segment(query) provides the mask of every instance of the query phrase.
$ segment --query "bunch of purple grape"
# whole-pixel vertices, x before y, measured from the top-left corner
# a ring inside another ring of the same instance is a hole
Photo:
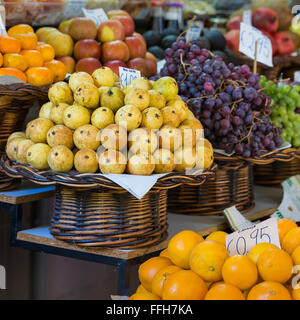
[[[272,124],[269,116],[271,99],[265,95],[261,88],[259,74],[253,74],[247,65],[236,66],[230,62],[227,66],[220,56],[213,56],[207,49],[201,49],[201,44],[197,40],[188,43],[182,36],[178,41],[173,43],[171,47],[165,50],[165,58],[166,62],[159,75],[151,79],[155,80],[163,76],[170,76],[176,79],[179,87],[179,93],[190,109],[203,125],[205,137],[213,144],[214,148],[225,150],[227,154],[235,153],[246,158],[260,156],[282,145],[281,129]]]

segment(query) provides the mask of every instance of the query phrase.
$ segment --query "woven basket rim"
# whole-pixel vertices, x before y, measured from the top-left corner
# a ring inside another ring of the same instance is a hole
[[[31,97],[44,98],[48,97],[48,91],[50,86],[48,85],[43,86],[39,87],[32,85],[28,83],[13,83],[11,84],[0,84],[0,95],[12,96],[13,98],[17,99],[20,97],[24,98],[25,97]]]
[[[117,190],[124,190],[124,189],[112,181],[98,173],[92,174],[83,174],[75,171],[70,173],[57,173],[51,170],[42,171],[35,169],[28,165],[20,164],[10,160],[5,153],[0,158],[0,168],[9,176],[13,178],[24,178],[40,185],[55,185],[57,184],[77,188],[92,188],[99,187]],[[213,164],[209,170],[199,170],[199,174],[191,175],[187,175],[184,173],[172,172],[163,177],[159,178],[153,188],[156,189],[170,189],[185,184],[193,185],[197,186],[205,182],[207,178],[213,177],[217,168],[217,164]]]
[[[265,165],[270,164],[276,161],[285,162],[289,162],[296,159],[300,159],[300,148],[286,148],[288,149],[280,150],[281,151],[276,150],[272,151],[261,156],[260,157],[246,158],[236,155],[229,156],[225,156],[221,154],[216,153],[214,154],[215,160],[219,160],[228,162],[240,160],[243,160],[252,164],[261,165]]]

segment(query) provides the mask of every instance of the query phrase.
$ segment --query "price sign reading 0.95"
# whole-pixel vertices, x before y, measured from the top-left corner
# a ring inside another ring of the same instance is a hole
[[[255,44],[257,41],[257,61],[269,66],[273,68],[273,63],[272,44],[270,39],[257,29],[248,24],[241,22],[240,32],[240,36],[239,51],[243,53],[252,59],[256,58],[255,57]]]
[[[137,70],[125,68],[123,67],[119,67],[120,84],[121,88],[122,88],[131,84],[131,83],[134,79],[142,77],[141,76],[141,72]]]
[[[271,218],[245,230],[237,231],[226,236],[226,246],[230,256],[235,255],[247,255],[252,248],[259,243],[271,243],[281,248],[279,238],[277,224],[277,218]]]

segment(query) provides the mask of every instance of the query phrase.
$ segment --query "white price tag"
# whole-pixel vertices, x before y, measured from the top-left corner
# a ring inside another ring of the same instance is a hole
[[[300,82],[300,71],[295,71],[294,76],[294,81],[296,82]]]
[[[230,256],[237,255],[247,255],[252,248],[259,243],[271,243],[281,248],[279,239],[277,223],[278,218],[271,218],[265,221],[264,221],[246,229],[232,233],[226,236],[226,247],[228,251]]]
[[[0,35],[7,35],[7,33],[4,20],[3,19],[2,15],[0,15]]]
[[[267,37],[261,32],[257,29],[245,23],[241,22],[240,31],[240,36],[239,51],[243,53],[247,56],[253,59],[255,58],[255,42],[257,42],[257,61],[262,63],[268,66],[273,67],[273,62],[272,47],[271,40]]]
[[[252,12],[251,10],[247,10],[243,12],[243,21],[245,24],[252,25]]]
[[[186,41],[189,42],[196,40],[200,37],[201,32],[202,28],[198,26],[192,26],[188,31],[186,35]]]
[[[120,84],[121,88],[122,88],[131,84],[131,83],[134,79],[142,77],[141,76],[141,72],[137,70],[125,68],[123,67],[119,67]]]
[[[103,22],[108,21],[108,18],[104,10],[101,8],[90,10],[83,8],[82,9],[82,10],[86,18],[87,18],[94,21],[96,23],[97,27]]]

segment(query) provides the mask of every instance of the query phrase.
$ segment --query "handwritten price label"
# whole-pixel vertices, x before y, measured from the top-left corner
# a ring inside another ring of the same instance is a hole
[[[294,81],[296,82],[300,82],[300,71],[295,71],[294,76]]]
[[[257,29],[245,23],[241,22],[240,31],[240,36],[239,51],[243,53],[247,56],[253,59],[255,58],[255,44],[257,41],[257,61],[262,63],[268,66],[273,67],[273,62],[272,47],[271,40],[267,37],[261,32]]]
[[[251,10],[247,10],[243,12],[243,21],[245,24],[252,25],[252,12]]]
[[[196,40],[200,37],[201,32],[202,28],[199,26],[192,26],[189,30],[186,35],[186,41],[189,42]]]
[[[108,18],[104,10],[101,8],[90,10],[83,8],[82,9],[82,10],[86,18],[93,20],[96,23],[97,27],[103,22],[108,21]]]
[[[281,248],[279,238],[277,224],[277,218],[271,218],[265,221],[264,221],[246,229],[229,234],[226,238],[226,247],[228,251],[230,256],[237,255],[247,255],[252,248],[259,243],[271,243]]]
[[[142,77],[141,76],[141,72],[137,70],[125,68],[123,67],[119,67],[120,83],[121,88],[122,88],[131,84],[131,83],[134,79]]]

